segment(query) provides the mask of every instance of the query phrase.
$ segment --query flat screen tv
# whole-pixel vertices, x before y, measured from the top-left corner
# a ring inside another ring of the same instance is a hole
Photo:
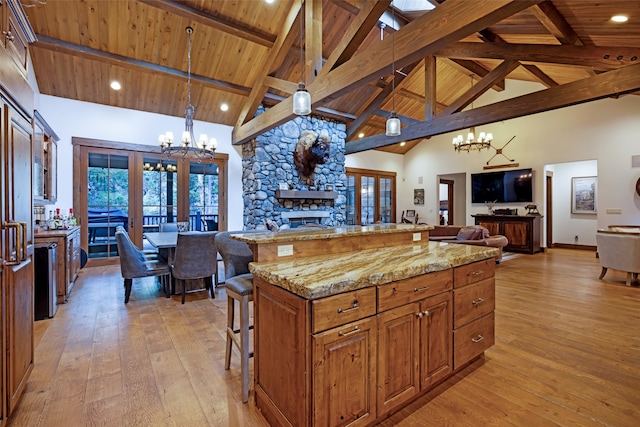
[[[532,169],[520,169],[497,172],[492,172],[473,174],[471,175],[472,195],[472,203],[482,203],[495,201],[498,203],[529,203],[533,202],[533,174]]]

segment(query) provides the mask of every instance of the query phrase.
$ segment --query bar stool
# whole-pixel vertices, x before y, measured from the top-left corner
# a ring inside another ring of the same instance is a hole
[[[224,264],[225,276],[225,286],[228,297],[228,309],[226,337],[225,370],[230,368],[232,345],[234,344],[238,347],[241,357],[241,370],[243,385],[243,402],[247,403],[249,392],[249,382],[248,378],[249,368],[249,358],[254,355],[249,348],[249,331],[254,328],[249,323],[249,302],[253,301],[253,276],[249,272],[248,264],[253,260],[252,252],[247,244],[231,238],[230,234],[245,233],[241,231],[230,232],[218,232],[214,240],[216,249],[221,256]],[[235,300],[239,305],[240,324],[237,330],[234,324],[235,310]]]
[[[249,330],[253,329],[253,326],[249,324],[249,302],[253,301],[253,276],[249,272],[226,280],[225,286],[228,297],[228,317],[227,315],[225,366],[226,370],[230,369],[231,356],[232,350],[232,344],[236,345],[240,351],[241,363],[241,369],[243,388],[243,402],[247,403],[249,392],[249,380],[248,376],[249,366],[249,358],[253,356],[253,352],[249,351]],[[239,313],[240,321],[239,330],[234,327],[235,308],[235,301],[237,300],[239,304]]]

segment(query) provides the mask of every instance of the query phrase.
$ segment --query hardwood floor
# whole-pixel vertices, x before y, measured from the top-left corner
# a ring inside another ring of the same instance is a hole
[[[467,368],[469,375],[441,385],[426,396],[382,422],[381,426],[637,426],[640,415],[640,289],[637,282],[631,288],[624,286],[625,274],[609,270],[604,281],[597,280],[601,268],[593,252],[552,248],[545,253],[512,258],[496,268],[496,345],[486,352],[484,357]],[[267,426],[251,402],[242,405],[240,374],[237,352],[233,357],[231,370],[224,371],[226,296],[221,287],[216,300],[208,299],[205,292],[189,294],[187,303],[181,306],[179,296],[166,300],[153,279],[135,281],[129,305],[123,305],[123,287],[118,267],[97,267],[83,270],[67,305],[62,305],[54,319],[35,322],[36,367],[9,425],[34,427],[81,426]]]

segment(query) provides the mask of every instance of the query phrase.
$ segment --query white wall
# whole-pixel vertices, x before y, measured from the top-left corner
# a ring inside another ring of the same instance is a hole
[[[597,160],[563,163],[546,166],[546,175],[552,175],[552,187],[553,201],[552,205],[553,221],[553,243],[563,243],[596,246],[595,236],[597,228],[597,214],[571,214],[572,198],[572,177],[597,176],[598,170]],[[596,198],[596,210],[598,208]],[[578,239],[574,240],[577,235]]]
[[[180,118],[77,101],[40,94],[37,108],[43,117],[60,138],[58,142],[58,200],[55,206],[60,208],[64,213],[73,203],[72,187],[73,171],[73,152],[71,142],[72,137],[79,137],[148,145],[155,145],[159,134],[171,130],[178,136],[184,129],[184,119]],[[229,205],[228,226],[230,230],[242,228],[242,166],[239,148],[231,144],[231,127],[222,125],[196,121],[194,123],[194,130],[197,134],[205,133],[218,139],[218,152],[229,154],[228,170],[229,174]]]
[[[640,198],[635,193],[635,184],[640,174],[640,168],[631,168],[631,156],[640,154],[640,97],[630,95],[615,99],[609,98],[575,106],[479,127],[475,131],[493,132],[495,147],[500,148],[515,134],[515,139],[504,148],[504,153],[518,163],[520,168],[534,168],[534,201],[543,214],[545,203],[545,165],[568,162],[590,160],[597,161],[598,191],[597,228],[602,228],[609,224],[640,224]],[[411,202],[413,184],[422,175],[425,185],[425,206],[435,206],[438,190],[436,176],[467,172],[467,188],[470,188],[470,173],[483,172],[483,167],[496,152],[455,153],[450,140],[460,131],[434,137],[424,140],[405,155],[404,172],[406,179],[411,185],[399,193],[399,204]],[[544,89],[540,84],[507,80],[506,90],[500,93],[491,91],[474,104],[478,105]],[[472,213],[487,213],[485,204],[472,204],[467,196],[467,224],[473,224]],[[437,211],[429,209],[421,216],[430,224],[437,224]],[[579,221],[575,217],[554,223],[559,227],[569,227],[568,221]],[[606,214],[606,208],[617,208],[623,210],[621,215]],[[498,155],[490,164],[504,164],[510,161]],[[496,207],[518,207],[520,214],[524,213],[522,205],[504,204]],[[575,243],[571,234],[571,241],[558,243]],[[588,244],[585,236],[584,244]]]

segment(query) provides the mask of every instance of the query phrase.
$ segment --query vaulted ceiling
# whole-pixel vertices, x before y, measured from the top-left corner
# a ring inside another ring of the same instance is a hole
[[[607,97],[640,91],[640,1],[631,0],[430,0],[433,10],[410,12],[394,9],[390,1],[348,0],[280,0],[180,0],[22,0],[38,39],[30,49],[40,93],[78,100],[181,117],[187,100],[187,26],[192,26],[192,101],[196,109],[196,119],[234,126],[233,141],[238,145],[291,118],[291,96],[301,79],[306,83],[313,102],[313,114],[347,123],[347,153],[375,148],[403,154],[425,137]],[[543,83],[546,90],[481,108],[468,109],[472,102],[488,90],[504,91],[506,78]],[[384,136],[385,119],[394,108],[404,125],[401,137]],[[396,19],[398,30],[378,26],[382,15]],[[623,24],[611,21],[612,15],[625,15],[630,19]],[[122,89],[116,92],[109,87],[113,79],[121,82]],[[270,107],[268,111],[254,118],[259,104]]]

